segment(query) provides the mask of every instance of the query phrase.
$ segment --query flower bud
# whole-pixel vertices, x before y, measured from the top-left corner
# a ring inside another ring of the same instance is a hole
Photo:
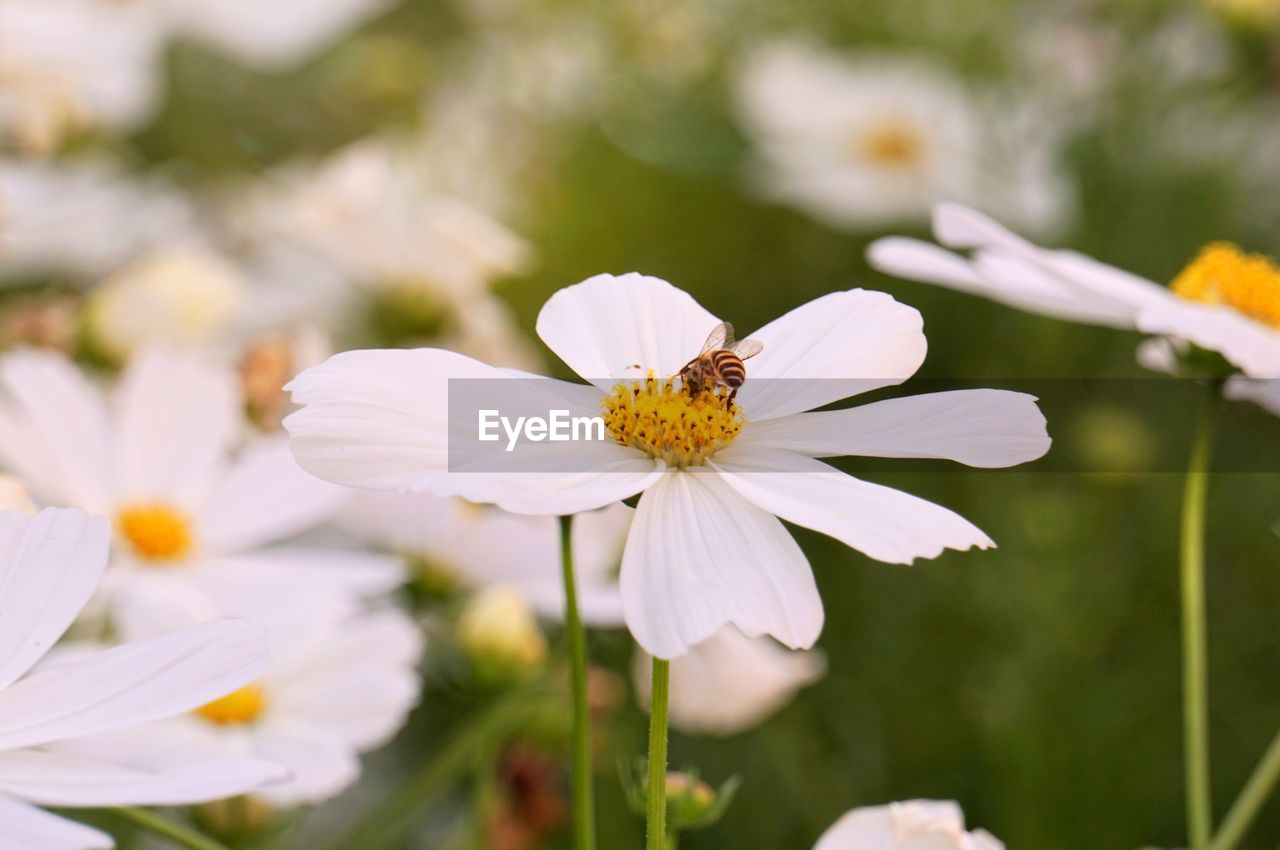
[[[522,595],[510,587],[496,586],[483,590],[468,602],[458,622],[457,633],[460,644],[472,662],[479,679],[493,683],[500,683],[527,680],[542,670],[546,662],[547,644],[530,607]]]

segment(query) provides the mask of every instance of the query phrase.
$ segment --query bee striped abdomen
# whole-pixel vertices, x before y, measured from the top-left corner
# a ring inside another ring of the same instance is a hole
[[[740,387],[746,379],[746,369],[742,359],[737,355],[726,349],[720,349],[711,354],[714,369],[720,380],[724,385],[732,389]]]

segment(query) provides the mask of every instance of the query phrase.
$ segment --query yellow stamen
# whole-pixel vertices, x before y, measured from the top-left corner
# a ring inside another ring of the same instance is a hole
[[[707,387],[694,396],[671,378],[659,379],[651,375],[643,380],[616,384],[604,401],[604,422],[609,433],[619,444],[639,449],[671,466],[682,467],[704,464],[715,452],[731,443],[740,433],[744,421],[736,405],[728,400],[728,391],[721,387]]]
[[[1273,327],[1280,327],[1280,267],[1263,255],[1246,253],[1236,246],[1228,243],[1214,243],[1205,247],[1201,252],[1173,281],[1170,288],[1181,297],[1205,303],[1228,306],[1247,316]]]
[[[246,725],[258,719],[266,707],[266,700],[263,688],[258,685],[249,685],[196,709],[196,714],[211,723],[223,726]]]
[[[855,157],[875,165],[888,168],[909,168],[920,162],[924,152],[925,142],[916,128],[900,120],[887,120],[851,140],[851,151]]]
[[[190,553],[194,543],[191,525],[188,519],[176,509],[161,503],[145,503],[122,508],[117,517],[117,531],[124,538],[139,557],[151,561],[171,561],[179,559]]]

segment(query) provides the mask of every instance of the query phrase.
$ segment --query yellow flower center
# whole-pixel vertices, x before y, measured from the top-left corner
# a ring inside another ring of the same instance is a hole
[[[194,542],[190,521],[181,513],[168,505],[157,503],[145,503],[122,508],[117,517],[117,530],[140,558],[151,561],[171,561],[179,559],[190,553]]]
[[[868,131],[858,135],[850,144],[852,154],[858,159],[880,167],[902,169],[917,165],[923,156],[925,145],[924,140],[914,126],[899,120],[887,120]]]
[[[266,700],[263,688],[259,685],[249,685],[196,709],[196,714],[208,722],[222,726],[248,725],[258,719],[266,707]]]
[[[1170,288],[1181,297],[1205,303],[1228,306],[1247,316],[1270,326],[1280,328],[1280,269],[1271,259],[1259,254],[1248,254],[1230,243],[1214,243],[1207,246],[1173,281]]]
[[[616,385],[604,400],[604,421],[608,432],[619,444],[639,449],[673,467],[701,465],[718,450],[730,444],[740,433],[744,421],[736,405],[728,400],[728,391],[722,387],[707,387],[694,396],[670,378],[658,379],[651,375],[644,380],[623,382]]]

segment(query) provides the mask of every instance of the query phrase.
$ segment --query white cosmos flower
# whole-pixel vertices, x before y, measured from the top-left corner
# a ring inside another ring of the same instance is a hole
[[[590,510],[642,493],[624,552],[620,577],[626,623],[646,651],[672,659],[732,622],[750,637],[769,633],[790,647],[810,647],[822,629],[822,606],[808,563],[779,518],[828,534],[879,560],[902,564],[951,549],[991,546],[990,538],[957,514],[905,493],[850,477],[815,458],[843,455],[950,458],[977,467],[1009,466],[1039,457],[1049,448],[1044,419],[1031,396],[994,390],[951,392],[882,401],[847,410],[804,413],[863,391],[902,383],[919,367],[927,350],[919,313],[882,293],[860,290],[832,293],[803,306],[749,335],[764,344],[734,407],[705,393],[695,398],[668,379],[637,386],[634,365],[660,376],[675,375],[720,321],[683,292],[656,277],[600,275],[554,294],[541,311],[536,327],[543,341],[591,385],[527,379],[451,352],[433,349],[349,351],[301,374],[288,386],[301,409],[284,421],[301,464],[322,478],[355,487],[454,494],[521,513],[564,514]],[[449,385],[462,378],[503,379],[513,405],[606,418],[613,440],[538,442],[493,472],[450,469]]]
[[[220,621],[125,645],[31,672],[33,667],[73,622],[94,592],[107,561],[109,527],[75,509],[46,509],[34,518],[13,510],[0,513],[0,849],[5,850],[87,850],[114,846],[109,836],[35,808],[186,804],[237,795],[283,777],[280,767],[265,761],[222,753],[175,759],[162,770],[134,768],[114,761],[55,751],[60,742],[131,727],[186,712],[257,679],[267,667],[267,648],[260,629],[241,621]]]
[[[814,850],[1004,850],[1005,844],[984,830],[965,831],[963,812],[956,803],[949,801],[912,800],[880,806],[855,809],[845,815],[821,836]]]
[[[787,703],[799,689],[817,681],[826,671],[826,657],[819,651],[789,651],[768,637],[748,638],[733,626],[727,626],[671,663],[669,705],[671,723],[680,730],[692,734],[733,735],[756,726]],[[633,680],[641,707],[648,710],[651,681],[651,659],[642,652],[635,657]]]
[[[366,491],[355,494],[335,520],[337,524],[380,548],[409,557],[436,579],[470,588],[508,586],[518,591],[539,615],[562,619],[564,607],[559,524],[555,517],[512,514],[495,507],[472,504],[461,499],[430,494]],[[587,624],[604,627],[622,625],[623,619],[617,572],[633,511],[624,505],[618,504],[576,516],[571,541],[581,617]]]
[[[1247,376],[1260,379],[1280,378],[1280,270],[1267,259],[1224,244],[1210,245],[1167,287],[1068,250],[1048,250],[1029,243],[978,212],[951,204],[941,204],[934,211],[934,235],[945,248],[913,239],[889,238],[872,243],[867,255],[873,266],[887,273],[938,284],[985,297],[1032,312],[1083,323],[1142,331],[1219,353]],[[1168,360],[1159,350],[1147,349],[1143,365],[1157,365]]]
[[[0,157],[0,278],[47,274],[73,278],[79,281],[95,281],[141,253],[159,245],[191,241],[195,236],[195,212],[187,200],[167,185],[126,174],[117,164],[98,158],[65,162],[26,161]]]
[[[737,81],[739,109],[745,128],[755,144],[757,182],[765,195],[798,207],[831,226],[860,228],[921,219],[936,201],[974,198],[1043,230],[1059,224],[1070,205],[1070,195],[1057,163],[1058,133],[1048,131],[1055,123],[1028,110],[1025,97],[1004,98],[989,105],[983,101],[997,92],[971,93],[955,73],[926,57],[875,52],[845,55],[788,39],[762,45],[750,53]],[[986,121],[988,110],[1000,120]]]
[[[268,599],[250,599],[235,612],[267,627],[270,661],[242,688],[187,712],[121,731],[73,741],[59,747],[59,752],[120,762],[148,770],[163,770],[177,764],[234,756],[266,759],[289,769],[289,779],[254,792],[256,796],[280,807],[321,802],[349,787],[360,775],[359,755],[385,744],[403,724],[417,700],[420,680],[416,669],[423,643],[420,629],[402,612],[390,609],[362,613],[352,602],[295,588],[290,594]]]
[[[373,594],[397,585],[402,569],[395,560],[367,554],[274,544],[321,523],[339,508],[345,492],[305,474],[291,457],[285,435],[264,438],[235,453],[243,423],[235,372],[192,355],[154,349],[136,356],[109,397],[63,356],[25,350],[0,357],[0,462],[29,486],[37,503],[71,504],[114,519],[116,534],[112,563],[103,590],[127,632],[130,619],[160,616],[194,624],[220,615],[243,596],[288,594],[300,587],[329,588],[336,593]]]

